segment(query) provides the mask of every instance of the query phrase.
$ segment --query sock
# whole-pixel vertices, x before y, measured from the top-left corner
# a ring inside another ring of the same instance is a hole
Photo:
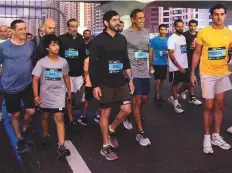
[[[103,144],[103,148],[105,148],[109,146],[109,144]]]
[[[190,101],[192,101],[192,99],[194,96],[195,95],[190,95]]]
[[[218,137],[219,135],[219,133],[213,133],[213,135],[214,137]]]
[[[115,132],[111,127],[111,125],[109,125],[109,129],[110,133],[115,133]]]
[[[206,135],[205,133],[204,137],[208,139],[210,139],[210,135]]]
[[[24,140],[24,137],[22,135],[19,139],[18,137],[18,141]]]
[[[174,106],[177,106],[179,104],[178,101],[179,100],[173,100]]]
[[[26,132],[27,128],[23,127],[22,130],[22,132]]]

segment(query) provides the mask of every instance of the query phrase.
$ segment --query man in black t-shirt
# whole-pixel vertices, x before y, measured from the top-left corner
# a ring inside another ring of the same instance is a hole
[[[188,63],[188,68],[190,72],[191,70],[192,62],[192,58],[194,51],[196,43],[197,31],[196,31],[198,24],[199,23],[195,20],[190,20],[188,26],[189,26],[189,30],[183,33],[184,37],[185,35],[187,45],[187,49]],[[196,99],[195,95],[194,97],[194,90],[192,86],[190,89],[190,94],[189,92],[190,98],[189,103],[191,103],[195,105],[201,105],[202,103],[200,100]],[[186,91],[182,93],[181,92],[181,97],[185,99],[186,97]],[[196,77],[197,75],[199,79],[199,67],[197,71],[196,69]]]

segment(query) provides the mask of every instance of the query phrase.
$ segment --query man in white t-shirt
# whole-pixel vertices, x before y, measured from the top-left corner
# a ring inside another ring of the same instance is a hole
[[[190,74],[188,70],[187,48],[186,41],[185,37],[182,35],[183,33],[184,24],[182,20],[179,19],[174,22],[175,32],[169,37],[168,41],[168,45],[169,73],[169,80],[172,84],[172,96],[168,99],[170,103],[172,103],[174,107],[174,110],[178,113],[183,113],[184,111],[178,101],[178,88],[178,84],[182,82],[186,84],[186,83],[189,84],[190,82]],[[186,89],[183,86],[182,89]]]

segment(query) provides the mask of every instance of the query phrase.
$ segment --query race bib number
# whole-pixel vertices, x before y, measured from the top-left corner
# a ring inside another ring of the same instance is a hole
[[[79,54],[80,53],[76,50],[65,50],[65,57],[68,58],[77,58]]]
[[[162,49],[164,50],[160,50],[159,53],[160,57],[166,56],[165,57],[168,55],[168,50],[166,49]]]
[[[208,48],[208,59],[211,60],[218,60],[225,59],[226,55],[226,47],[218,47],[214,48]]]
[[[122,71],[123,65],[120,61],[109,61],[109,73],[117,73]]]
[[[45,80],[60,81],[62,77],[62,69],[49,68],[45,68]]]
[[[180,46],[181,52],[181,54],[183,54],[187,53],[187,46],[186,45],[182,45]]]
[[[88,57],[89,53],[89,50],[87,48],[86,50],[86,54]]]
[[[145,51],[138,51],[136,52],[135,53],[135,60],[147,60],[148,58],[148,53]]]

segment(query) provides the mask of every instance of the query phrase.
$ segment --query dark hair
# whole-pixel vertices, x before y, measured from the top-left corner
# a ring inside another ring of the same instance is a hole
[[[124,24],[124,22],[122,21],[119,22],[122,24]]]
[[[179,19],[178,19],[174,21],[174,26],[178,25],[177,24],[177,23],[182,22],[184,24],[183,20]]]
[[[26,36],[33,36],[33,34],[29,33],[27,33]]]
[[[87,29],[83,31],[83,35],[85,32],[90,32],[91,34],[91,30]]]
[[[59,40],[58,37],[54,34],[48,34],[50,35],[45,35],[43,41],[44,47],[47,48],[48,48],[51,43],[54,42],[58,42],[59,44]]]
[[[69,24],[72,22],[78,22],[77,19],[73,18],[72,18],[67,21],[67,25],[69,28]]]
[[[16,28],[16,24],[21,23],[26,23],[22,20],[15,20],[10,24],[10,28],[15,30]]]
[[[113,16],[119,16],[118,12],[115,11],[113,10],[108,11],[103,15],[103,23],[104,23],[104,21],[110,22],[111,19],[112,19]],[[104,25],[105,25],[105,24]],[[105,26],[106,27],[106,26]]]
[[[159,31],[162,27],[167,29],[167,25],[163,24],[160,24],[158,27]]]
[[[198,25],[198,21],[193,19],[194,20],[190,20],[188,24],[188,25],[193,24],[194,24]]]
[[[213,6],[210,10],[210,14],[213,15],[214,14],[214,10],[217,9],[222,9],[220,8],[224,9],[225,13],[225,15],[227,11],[225,6],[221,4],[217,4]]]
[[[131,18],[135,18],[137,14],[137,13],[142,12],[144,11],[140,9],[135,9],[131,12],[130,17]]]

